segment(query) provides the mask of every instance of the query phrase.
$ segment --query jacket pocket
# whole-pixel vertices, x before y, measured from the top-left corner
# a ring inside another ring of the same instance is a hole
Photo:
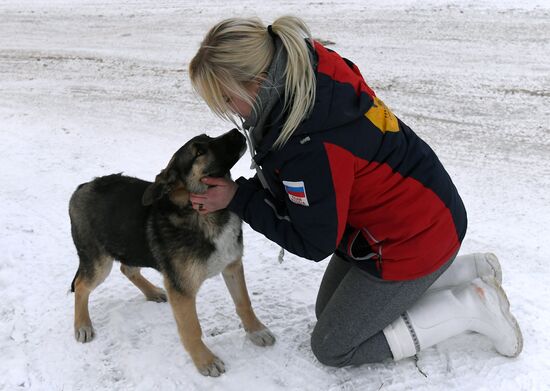
[[[345,231],[339,246],[339,250],[356,261],[375,260],[380,263],[381,257],[381,247],[380,242],[373,237],[366,228],[356,228],[348,226]]]
[[[371,275],[381,279],[382,277],[382,244],[365,228],[355,228],[348,226],[344,233],[343,238],[338,247],[339,255],[344,257],[355,264],[359,268]]]

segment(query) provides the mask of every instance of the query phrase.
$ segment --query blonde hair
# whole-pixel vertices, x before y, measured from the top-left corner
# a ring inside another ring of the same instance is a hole
[[[190,78],[193,87],[215,114],[222,118],[235,122],[235,116],[224,96],[227,92],[237,96],[252,106],[255,111],[254,100],[246,90],[251,83],[263,80],[263,73],[268,71],[275,54],[275,46],[272,38],[265,25],[257,18],[229,18],[218,23],[207,33],[189,67]],[[285,80],[284,111],[288,113],[281,132],[274,145],[281,148],[288,140],[304,118],[310,114],[315,100],[315,76],[311,61],[306,38],[311,41],[311,35],[307,26],[301,19],[291,16],[282,16],[274,21],[271,26],[272,31],[280,38],[287,53],[287,63],[285,69]]]

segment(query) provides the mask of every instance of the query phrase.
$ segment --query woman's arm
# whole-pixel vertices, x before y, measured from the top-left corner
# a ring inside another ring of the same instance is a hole
[[[292,253],[313,260],[319,261],[331,255],[337,247],[342,237],[346,224],[350,197],[354,176],[354,157],[348,152],[344,152],[338,147],[328,144],[301,154],[281,168],[279,178],[286,191],[285,199],[276,199],[268,190],[264,189],[256,178],[249,179],[239,178],[236,182],[223,178],[205,178],[204,182],[212,186],[203,194],[191,194],[191,202],[198,211],[199,203],[203,205],[199,213],[209,213],[226,207],[238,215],[254,229]]]
[[[350,153],[342,153],[340,148],[329,145],[321,145],[314,148],[309,148],[281,167],[279,177],[282,185],[286,185],[286,194],[283,199],[275,199],[270,192],[243,178],[237,179],[238,189],[227,207],[237,214],[254,229],[292,253],[313,260],[320,261],[333,253],[342,237],[346,225],[351,191],[354,178],[354,159]]]

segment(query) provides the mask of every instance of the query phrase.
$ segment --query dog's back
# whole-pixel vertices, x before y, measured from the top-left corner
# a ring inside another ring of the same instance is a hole
[[[115,174],[97,178],[90,182],[80,185],[72,195],[69,205],[69,211],[71,222],[72,236],[80,258],[91,262],[103,256],[108,256],[118,260],[129,266],[150,267],[159,269],[150,251],[146,237],[146,223],[151,208],[142,204],[142,196],[145,190],[151,183],[135,178]]]

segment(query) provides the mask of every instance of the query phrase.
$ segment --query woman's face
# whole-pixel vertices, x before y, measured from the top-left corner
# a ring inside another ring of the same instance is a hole
[[[223,97],[230,107],[233,112],[238,115],[246,119],[249,117],[252,111],[252,106],[244,100],[238,96],[231,93],[226,93]],[[246,88],[247,91],[253,102],[256,98],[257,94],[260,87],[261,83],[260,81],[252,81]]]

